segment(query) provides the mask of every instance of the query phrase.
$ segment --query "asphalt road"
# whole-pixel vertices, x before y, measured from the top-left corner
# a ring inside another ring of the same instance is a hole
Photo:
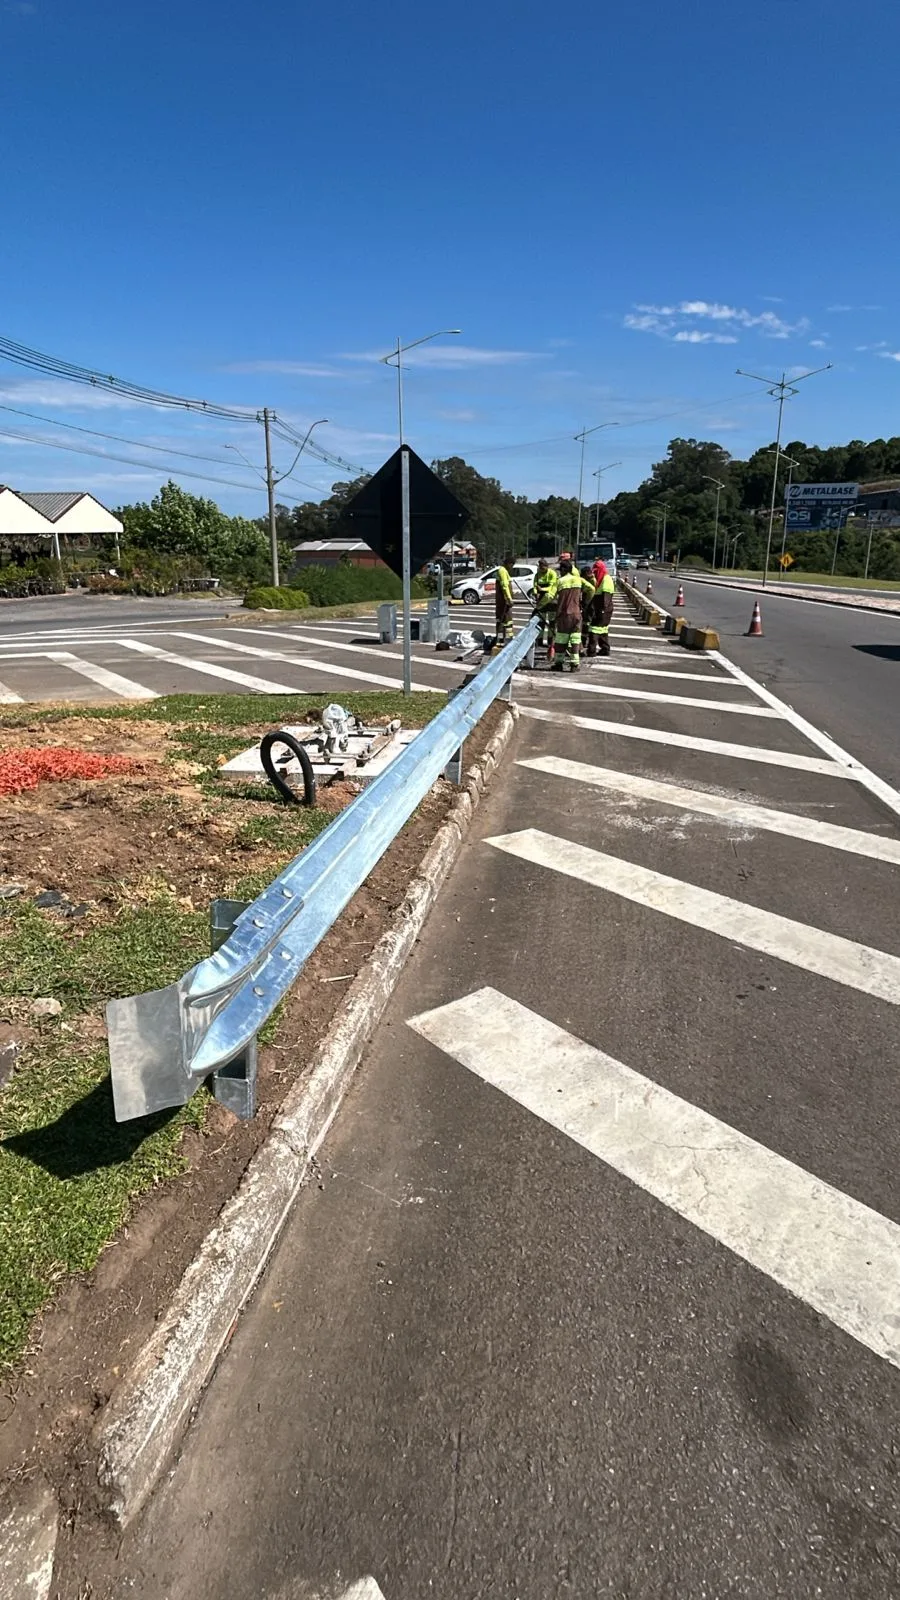
[[[747,595],[735,589],[653,575],[653,592],[667,609],[672,609],[680,580],[685,584],[685,614],[693,623],[713,625],[719,632],[723,651],[857,757],[900,786],[900,617],[780,597],[774,586],[768,595]],[[746,638],[755,599],[760,601],[764,632],[763,638]],[[646,578],[642,572],[638,587],[645,588]]]
[[[34,596],[22,599],[0,601],[0,640],[31,632],[68,628],[88,631],[108,624],[118,628],[174,616],[220,617],[239,607],[239,600],[224,601],[213,596],[202,600],[186,597],[149,598],[66,593],[61,595]]]
[[[569,681],[542,672],[516,686],[523,708],[510,764],[484,804],[267,1271],[203,1400],[172,1475],[114,1554],[75,1546],[59,1592],[149,1600],[293,1600],[381,1593],[387,1600],[580,1599],[894,1600],[900,1590],[900,1488],[895,1425],[900,1403],[900,1125],[894,1113],[900,930],[895,912],[900,836],[897,817],[726,670],[635,628],[619,610],[614,657]]]

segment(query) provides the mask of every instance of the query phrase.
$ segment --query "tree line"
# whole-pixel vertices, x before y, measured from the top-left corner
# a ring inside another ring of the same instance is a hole
[[[711,563],[716,543],[717,562],[755,567],[764,563],[776,444],[761,447],[746,460],[735,457],[717,442],[674,437],[664,457],[636,489],[622,492],[598,507],[589,504],[582,509],[582,530],[609,532],[620,546],[635,553],[657,550],[664,517],[667,553]],[[505,488],[497,478],[484,476],[459,456],[432,462],[433,469],[471,513],[463,534],[490,566],[505,554],[551,555],[574,542],[578,520],[578,498],[553,495],[532,501]],[[795,482],[871,482],[900,475],[900,437],[821,448],[796,439],[782,447],[776,499],[775,554],[781,550],[784,496],[789,470]],[[334,484],[332,494],[320,502],[278,508],[279,537],[289,543],[335,536],[346,502],[367,479]],[[830,570],[834,544],[833,533],[790,534],[789,549],[799,569]],[[876,531],[871,547],[870,574],[877,578],[900,578],[900,530]],[[868,537],[866,526],[851,521],[841,534],[836,571],[849,574],[862,571]],[[716,529],[716,482],[720,483],[718,525]]]

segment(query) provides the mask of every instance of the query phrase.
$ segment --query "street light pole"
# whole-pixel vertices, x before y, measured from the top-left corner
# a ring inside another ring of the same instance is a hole
[[[765,562],[762,583],[763,588],[767,587],[767,577],[772,540],[779,460],[781,453],[780,442],[785,398],[795,396],[797,392],[796,385],[810,377],[831,369],[834,363],[829,363],[819,369],[813,369],[788,381],[783,371],[780,381],[736,369],[738,374],[766,384],[770,396],[778,399],[778,420],[775,453],[775,460],[769,516]]]
[[[597,481],[597,527],[594,531],[599,534],[600,513],[602,484],[602,475],[607,471],[621,465],[621,460],[598,468],[592,474]]]
[[[460,329],[437,331],[404,345],[398,335],[395,349],[381,359],[384,364],[391,365],[396,364],[398,379],[398,426],[401,457],[401,520],[402,566],[403,642],[403,691],[406,696],[411,695],[412,658],[411,653],[411,524],[409,451],[404,439],[403,394],[402,379],[402,354],[439,336],[460,334]]]
[[[715,575],[718,538],[720,495],[722,490],[726,485],[720,480],[709,475],[704,475],[705,479],[716,485],[716,498],[714,532],[714,544],[712,566],[713,573]]]
[[[581,445],[578,497],[578,508],[576,534],[576,552],[580,536],[582,513],[582,504],[585,450],[585,444],[586,438],[597,431],[619,425],[615,422],[609,422],[589,428],[585,427],[580,434],[574,436],[576,442],[580,441]]]

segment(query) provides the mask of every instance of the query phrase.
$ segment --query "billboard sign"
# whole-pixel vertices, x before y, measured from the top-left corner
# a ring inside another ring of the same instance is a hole
[[[829,529],[833,530],[842,527],[848,512],[853,509],[858,495],[858,485],[854,483],[826,483],[822,484],[792,483],[785,490],[786,510],[786,528],[798,531]]]

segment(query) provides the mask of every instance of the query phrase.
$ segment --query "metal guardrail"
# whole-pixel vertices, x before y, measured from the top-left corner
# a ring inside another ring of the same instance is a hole
[[[251,904],[217,900],[211,910],[213,953],[168,988],[112,1001],[107,1006],[109,1049],[116,1120],[123,1121],[187,1103],[201,1080],[212,1075],[215,1094],[241,1116],[252,1116],[255,1109],[256,1036],[301,971],[303,965],[439,776],[454,763],[466,738],[537,642],[539,623],[534,619],[462,688],[416,738]],[[461,761],[456,761],[454,777],[461,773]]]

